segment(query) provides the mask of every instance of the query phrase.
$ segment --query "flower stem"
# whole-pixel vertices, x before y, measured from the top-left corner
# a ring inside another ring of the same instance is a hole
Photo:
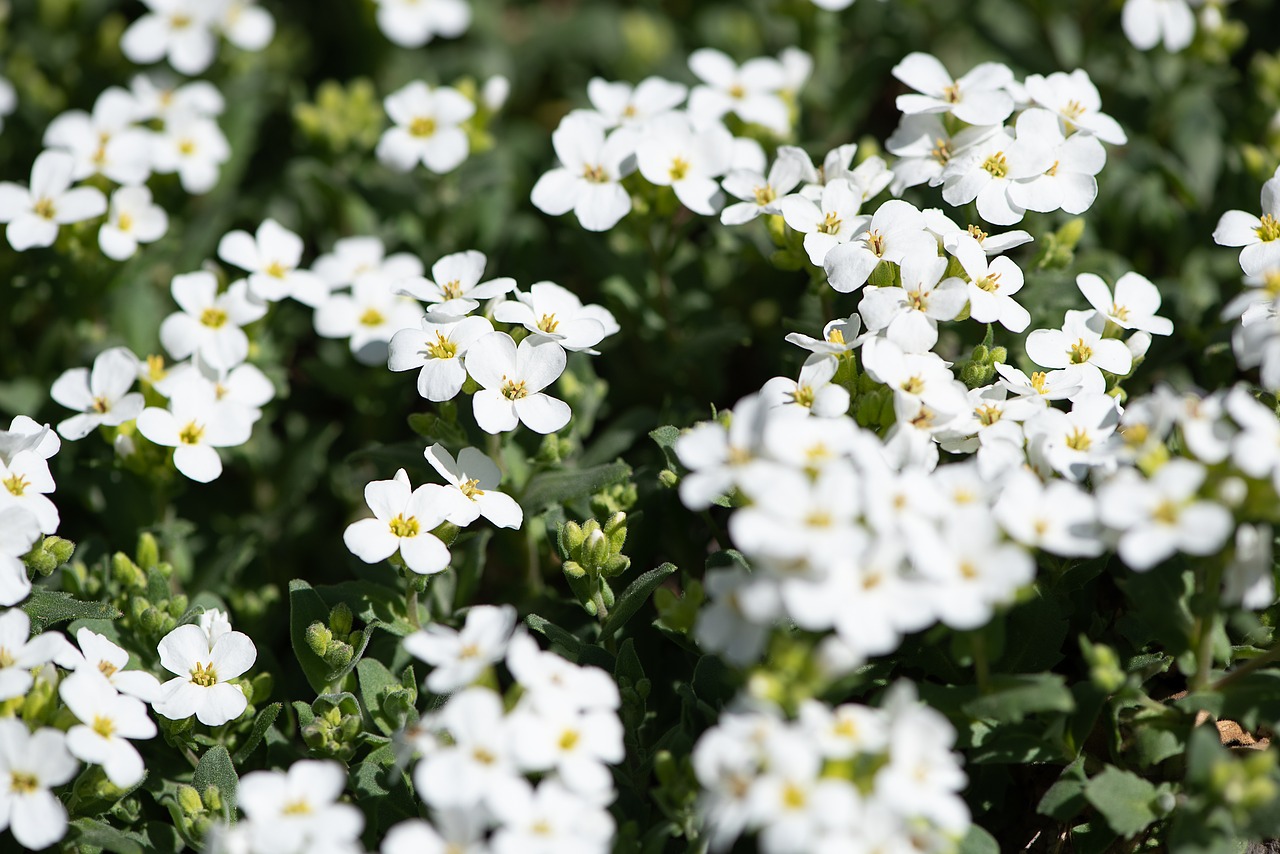
[[[1218,691],[1232,684],[1247,675],[1266,666],[1280,659],[1280,641],[1277,641],[1271,648],[1259,655],[1247,661],[1209,685],[1208,690]]]
[[[421,625],[419,613],[419,594],[416,585],[410,581],[406,602],[407,619],[412,627],[416,630],[421,629]]]
[[[1200,596],[1200,613],[1196,616],[1194,638],[1196,642],[1196,670],[1189,687],[1191,691],[1199,690],[1209,683],[1209,676],[1213,661],[1213,639],[1218,613],[1219,590],[1223,568],[1220,562],[1214,560],[1205,572],[1197,574],[1201,583]]]

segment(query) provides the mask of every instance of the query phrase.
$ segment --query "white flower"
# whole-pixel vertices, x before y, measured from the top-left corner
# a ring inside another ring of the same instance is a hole
[[[516,287],[516,281],[509,277],[500,277],[481,282],[488,259],[483,253],[473,250],[442,256],[431,268],[432,280],[423,279],[420,274],[407,277],[400,281],[398,286],[401,292],[416,299],[430,304],[429,309],[433,314],[460,317],[478,308],[480,300],[492,299],[505,295]]]
[[[1052,400],[1071,399],[1081,393],[1100,394],[1105,392],[1105,382],[1100,372],[1094,371],[1085,372],[1080,365],[1069,365],[1065,369],[1046,372],[1033,372],[1030,376],[1006,363],[997,363],[995,367],[1001,378],[1000,382],[1014,395],[1048,401]]]
[[[777,595],[772,583],[733,568],[708,570],[702,583],[710,603],[699,610],[693,635],[700,648],[719,655],[734,666],[745,667],[758,661],[771,632],[772,624],[777,615]]]
[[[858,346],[860,342],[858,337],[861,330],[861,317],[856,313],[846,318],[838,318],[827,323],[823,328],[823,338],[819,339],[797,332],[789,333],[784,340],[815,354],[834,355],[843,355],[850,352]]]
[[[1196,26],[1195,17],[1187,0],[1126,0],[1122,13],[1122,28],[1129,41],[1140,50],[1150,50],[1162,41],[1166,50],[1172,53],[1178,52],[1190,45],[1194,37]]]
[[[421,320],[421,329],[401,329],[394,334],[389,343],[388,368],[394,372],[420,369],[417,383],[418,392],[425,399],[438,402],[454,399],[462,387],[467,377],[462,360],[473,342],[494,330],[488,318],[476,316],[459,319],[428,312]]]
[[[1082,481],[1093,467],[1115,468],[1115,456],[1109,445],[1115,441],[1114,435],[1119,420],[1116,401],[1107,394],[1080,394],[1074,400],[1070,413],[1048,407],[1026,422],[1024,428],[1033,462],[1042,462],[1072,481]]]
[[[967,300],[967,286],[956,278],[939,281],[947,266],[946,257],[914,255],[905,258],[900,264],[902,286],[865,289],[859,305],[859,311],[869,330],[879,332],[910,354],[930,351],[937,341],[937,321],[955,319]]]
[[[242,50],[255,52],[263,49],[271,42],[275,31],[275,22],[271,14],[256,4],[256,0],[224,0],[220,18],[215,22],[227,40]]]
[[[330,290],[317,275],[307,270],[299,269],[304,247],[302,239],[271,218],[262,222],[254,235],[241,230],[233,231],[223,236],[218,244],[218,256],[224,261],[248,272],[249,293],[255,298],[267,302],[273,302],[290,296],[312,307],[322,305]]]
[[[219,405],[216,389],[208,382],[193,382],[184,385],[171,396],[168,410],[150,406],[137,416],[137,431],[154,444],[174,448],[173,462],[178,471],[190,479],[204,484],[215,479],[222,473],[222,462],[215,448],[239,446],[249,440],[253,423],[248,413]]]
[[[80,764],[67,752],[65,735],[55,729],[42,727],[31,733],[19,719],[9,718],[0,720],[0,830],[9,829],[20,845],[31,850],[41,850],[63,838],[67,828],[67,812],[60,800],[49,789],[69,783],[75,776]]]
[[[98,173],[122,185],[136,185],[146,181],[151,172],[150,133],[135,126],[140,108],[134,96],[120,87],[110,87],[96,99],[92,114],[79,110],[68,111],[55,118],[46,129],[43,140],[47,148],[64,150],[75,158],[73,180],[83,180]]]
[[[691,471],[681,479],[679,490],[681,501],[691,510],[705,510],[718,497],[726,494],[737,485],[741,474],[759,453],[766,424],[777,410],[759,395],[752,395],[738,402],[731,412],[728,426],[716,421],[699,424],[681,434],[673,449],[681,464]]]
[[[82,626],[75,635],[81,652],[72,669],[78,671],[83,668],[93,671],[104,677],[115,690],[148,703],[154,702],[161,695],[161,687],[157,679],[150,673],[139,670],[125,670],[129,657],[128,653],[104,636]]]
[[[641,126],[655,116],[670,112],[678,107],[684,100],[688,91],[687,86],[658,77],[649,77],[634,86],[624,82],[610,82],[600,78],[592,78],[587,85],[588,97],[598,116],[610,128],[621,126],[632,127]]]
[[[376,150],[378,159],[396,171],[407,172],[420,162],[433,172],[441,174],[449,172],[459,166],[468,156],[469,146],[467,135],[459,126],[474,114],[476,105],[457,90],[446,86],[433,88],[421,81],[413,81],[384,99],[384,106],[394,125],[383,133]]]
[[[1276,590],[1273,572],[1272,553],[1273,536],[1271,527],[1266,525],[1240,525],[1235,532],[1235,548],[1232,558],[1225,568],[1222,595],[1224,604],[1240,606],[1252,610],[1265,609],[1276,601]]]
[[[903,115],[898,127],[886,142],[886,149],[899,158],[893,165],[892,191],[897,194],[910,187],[925,183],[935,186],[941,183],[943,171],[952,159],[997,131],[997,127],[985,126],[967,127],[953,134],[946,129],[940,115],[930,113]]]
[[[643,178],[656,186],[670,186],[682,204],[693,212],[707,216],[715,214],[721,204],[721,194],[715,179],[733,168],[733,137],[721,123],[713,122],[701,128],[695,128],[686,115],[669,113],[658,117],[647,124],[636,145],[637,163]]]
[[[1280,267],[1280,168],[1277,168],[1275,175],[1264,183],[1261,194],[1261,205],[1263,212],[1261,218],[1243,211],[1233,210],[1223,214],[1213,234],[1213,238],[1218,245],[1243,247],[1240,257],[1241,266],[1247,276],[1261,276]]]
[[[305,759],[294,762],[287,771],[254,771],[243,776],[239,781],[238,802],[249,828],[248,832],[255,851],[294,854],[350,845],[356,842],[364,826],[364,815],[356,805],[338,802],[347,783],[347,772],[338,762]]]
[[[1105,165],[1106,153],[1098,139],[1086,133],[1074,133],[1068,137],[1063,135],[1058,116],[1045,109],[1027,109],[1018,117],[1017,126],[1019,140],[1031,138],[1048,147],[1051,164],[1042,174],[1013,182],[1007,190],[1010,201],[1016,206],[1039,212],[1063,211],[1079,215],[1089,209],[1097,195],[1097,182],[1095,177]]]
[[[891,199],[880,206],[865,227],[850,241],[834,247],[827,252],[824,263],[829,282],[834,289],[842,293],[848,293],[862,286],[881,262],[899,263],[910,254],[936,254],[936,241],[925,229],[925,221],[920,211],[908,202]]]
[[[991,512],[1010,537],[1029,548],[1039,548],[1061,557],[1094,557],[1104,550],[1098,528],[1096,504],[1092,497],[1074,484],[1056,479],[1045,484],[1033,473],[1022,469],[1005,481]]]
[[[513,607],[480,605],[468,610],[463,628],[459,631],[434,623],[407,636],[403,641],[406,651],[431,665],[433,669],[425,683],[427,689],[438,695],[446,695],[472,684],[487,669],[504,658],[515,625],[516,613]]]
[[[1158,288],[1143,276],[1134,272],[1124,273],[1116,282],[1114,299],[1110,290],[1101,278],[1091,273],[1082,273],[1077,276],[1077,285],[1092,307],[1111,322],[1124,329],[1135,329],[1158,335],[1171,335],[1174,328],[1171,320],[1155,315],[1161,305],[1161,296]]]
[[[456,38],[466,31],[471,21],[471,8],[467,0],[375,0],[377,7],[377,22],[384,35],[397,45],[410,48],[419,47],[430,41],[437,35],[447,38]]]
[[[839,245],[847,242],[864,230],[868,217],[858,215],[863,199],[862,194],[846,178],[827,181],[822,190],[820,205],[801,195],[791,195],[778,200],[776,204],[789,227],[804,234],[804,246],[811,263],[822,268],[829,251]]]
[[[11,182],[0,183],[0,222],[7,223],[6,236],[11,246],[17,251],[52,245],[57,237],[60,226],[98,217],[107,211],[106,197],[94,187],[71,188],[74,159],[63,151],[49,150],[40,154],[33,163],[29,189]]]
[[[514,300],[501,301],[494,309],[494,318],[500,322],[521,325],[541,339],[549,339],[568,351],[584,351],[595,354],[592,348],[605,337],[618,332],[620,328],[612,314],[608,310],[596,305],[583,305],[579,298],[566,288],[551,282],[540,282],[532,285],[527,293],[517,291]]]
[[[435,826],[418,819],[412,819],[400,822],[390,829],[383,840],[380,854],[487,854],[488,848],[486,841],[487,820],[484,814],[476,810],[456,809],[452,810],[437,810],[433,815]]]
[[[620,182],[636,168],[633,139],[629,131],[615,131],[606,137],[604,125],[593,116],[569,114],[552,135],[552,142],[561,165],[541,176],[532,190],[531,200],[535,207],[550,215],[558,216],[572,210],[584,228],[590,231],[608,231],[632,210],[632,199]]]
[[[229,682],[248,671],[256,661],[256,647],[247,635],[236,631],[227,632],[210,645],[208,636],[199,625],[187,624],[176,628],[163,638],[158,645],[160,665],[177,676],[162,684],[162,699],[152,704],[155,713],[172,720],[185,720],[193,715],[206,726],[218,726],[238,718],[247,708],[247,699],[242,688]]]
[[[1083,131],[1111,144],[1122,145],[1128,141],[1122,128],[1112,117],[1100,112],[1101,102],[1100,96],[1089,76],[1082,68],[1069,73],[1055,72],[1047,76],[1029,75],[1024,84],[1028,95],[1036,104],[1056,112],[1068,131],[1075,129]]]
[[[204,194],[213,189],[219,179],[221,165],[230,159],[231,151],[228,141],[216,122],[209,118],[195,113],[179,113],[167,122],[163,130],[154,135],[152,148],[153,168],[157,174],[177,173],[184,191],[194,194]]]
[[[1030,313],[1012,298],[1024,286],[1024,277],[1020,268],[1007,257],[1001,256],[989,261],[979,242],[968,234],[961,234],[954,242],[950,251],[957,257],[969,278],[967,289],[970,303],[970,316],[976,321],[983,323],[998,323],[1013,332],[1022,332],[1030,323]]]
[[[585,854],[606,854],[610,849],[615,826],[612,816],[602,808],[594,806],[571,793],[556,779],[543,780],[536,789],[522,779],[515,779],[503,787],[500,795],[491,806],[499,825],[491,843],[494,854],[558,854],[569,851]]]
[[[514,430],[521,423],[538,433],[554,433],[566,425],[572,414],[568,404],[541,392],[563,373],[566,362],[565,350],[556,342],[539,336],[530,336],[522,340],[518,347],[510,336],[502,332],[492,332],[473,342],[465,358],[466,371],[483,387],[472,396],[476,423],[485,431],[492,434]]]
[[[34,683],[33,670],[50,662],[62,664],[73,664],[76,658],[74,649],[64,636],[56,632],[47,632],[30,637],[30,621],[28,615],[20,609],[11,608],[0,613],[0,700],[6,700],[25,695]]]
[[[830,356],[813,356],[803,365],[798,378],[794,380],[784,377],[771,378],[761,387],[760,396],[768,406],[780,408],[789,413],[827,418],[842,416],[847,412],[850,402],[849,391],[832,381],[839,366],[837,358]]]
[[[144,186],[120,187],[111,196],[107,222],[102,225],[99,231],[99,243],[104,255],[116,261],[126,260],[136,254],[140,243],[150,243],[160,239],[168,230],[168,216],[161,206],[153,204],[150,190]]]
[[[413,777],[419,796],[436,809],[472,808],[483,802],[492,808],[502,797],[502,784],[515,775],[510,729],[500,696],[489,688],[469,687],[453,695],[437,716],[436,723],[449,734],[452,743],[427,753],[415,769]]]
[[[517,632],[509,644],[506,662],[509,671],[525,691],[525,700],[535,709],[551,713],[561,709],[584,711],[603,709],[617,709],[620,704],[620,694],[616,683],[608,673],[598,667],[580,666],[552,652],[541,650],[535,640],[526,633]]]
[[[1128,375],[1132,368],[1133,356],[1121,340],[1102,338],[1107,318],[1098,312],[1068,310],[1065,315],[1064,324],[1061,330],[1038,329],[1031,332],[1026,339],[1026,351],[1029,358],[1038,365],[1048,368],[1065,368],[1078,364],[1090,372],[1106,371],[1122,377]]]
[[[433,468],[453,487],[457,489],[466,501],[450,514],[448,521],[461,526],[467,525],[481,515],[497,526],[518,529],[523,522],[523,511],[516,501],[504,493],[496,491],[501,482],[501,471],[491,459],[476,448],[463,448],[456,460],[441,444],[435,444],[425,450],[424,455]]]
[[[81,723],[67,732],[67,747],[74,756],[88,763],[101,765],[111,783],[125,790],[140,781],[145,773],[144,761],[130,740],[153,738],[158,731],[141,700],[118,693],[108,680],[95,669],[85,668],[67,677],[59,684],[59,694],[65,704]]]
[[[948,626],[961,630],[976,629],[990,620],[994,606],[1012,602],[1018,588],[1032,582],[1035,576],[1035,562],[1026,550],[1000,539],[998,529],[984,508],[949,516],[939,532],[923,525],[909,544],[913,563],[919,571],[937,585],[930,591],[938,618]]]
[[[348,549],[364,562],[372,564],[385,560],[398,552],[405,565],[416,574],[425,575],[437,573],[448,567],[451,558],[448,547],[430,531],[441,525],[456,502],[446,487],[430,484],[411,490],[407,473],[401,468],[391,480],[373,481],[365,486],[366,501],[375,518],[357,521],[346,528],[343,538]]]
[[[1195,555],[1213,555],[1223,547],[1234,526],[1233,514],[1220,504],[1198,499],[1197,494],[1205,478],[1205,467],[1188,459],[1176,458],[1161,466],[1148,481],[1128,468],[1102,486],[1098,495],[1100,517],[1105,524],[1121,533],[1117,552],[1129,567],[1138,571],[1146,571],[1179,551]]]
[[[916,52],[908,55],[893,68],[892,75],[921,94],[898,95],[895,106],[905,114],[930,113],[949,113],[970,125],[1000,125],[1014,110],[1014,101],[1005,88],[1014,80],[1009,68],[999,63],[982,63],[957,80],[953,80],[942,64],[932,55]]]
[[[395,282],[382,272],[364,273],[357,279],[350,295],[343,293],[332,295],[315,310],[314,323],[317,334],[329,338],[348,338],[350,350],[359,362],[369,365],[387,362],[390,341],[397,332],[417,326],[423,319],[423,310],[417,301],[400,295]]]
[[[943,198],[948,204],[959,206],[976,200],[979,214],[985,221],[1000,225],[1011,225],[1022,220],[1026,209],[1010,198],[1009,190],[1015,181],[1037,177],[1049,170],[1053,162],[1049,141],[1036,136],[1034,126],[1028,126],[1027,131],[1016,140],[1005,130],[1000,130],[952,158],[943,172]]]
[[[137,357],[126,347],[116,347],[104,351],[95,358],[92,369],[76,368],[64,372],[53,384],[49,394],[59,404],[80,413],[61,422],[57,429],[64,438],[73,441],[83,438],[99,426],[115,427],[135,419],[145,406],[142,394],[131,391],[137,378],[139,365]]]
[[[213,61],[217,48],[214,30],[215,18],[222,4],[201,0],[142,0],[150,11],[130,25],[121,38],[121,50],[130,61],[137,63],[154,63],[166,57],[175,69],[187,75],[198,75],[205,71]]]
[[[134,120],[141,121],[158,118],[167,124],[174,117],[187,115],[206,118],[213,118],[222,114],[225,108],[225,100],[216,87],[207,81],[197,80],[178,85],[166,76],[158,75],[154,77],[144,74],[138,74],[131,80],[130,89],[139,110]]]
[[[730,112],[746,123],[761,125],[779,136],[785,136],[791,129],[789,110],[780,93],[786,84],[785,70],[778,60],[766,57],[750,59],[739,68],[727,54],[708,48],[693,51],[688,60],[690,69],[703,83],[690,91],[688,112],[700,122],[718,120]]]
[[[535,772],[554,770],[568,789],[585,800],[599,804],[606,804],[614,798],[612,778],[607,765],[621,762],[625,757],[622,723],[613,710],[598,710],[582,713],[565,710],[533,712],[518,708],[511,718],[513,751],[517,762],[524,770]]]
[[[211,647],[216,643],[218,639],[232,630],[232,626],[228,615],[220,609],[214,608],[202,613],[198,620],[198,624],[205,633]]]
[[[312,265],[312,270],[330,289],[350,286],[364,273],[379,272],[396,281],[423,275],[423,264],[419,259],[409,253],[398,253],[388,256],[384,244],[379,238],[370,236],[359,236],[339,239],[334,244],[332,252],[318,257]]]
[[[724,191],[743,201],[726,207],[721,213],[721,222],[726,225],[739,225],[750,221],[763,214],[780,214],[776,201],[792,192],[804,178],[806,169],[810,167],[808,156],[799,149],[789,146],[781,146],[767,177],[759,172],[743,169],[732,169],[722,181]]]
[[[30,551],[41,537],[40,523],[31,510],[17,503],[0,507],[0,605],[13,606],[25,600],[30,594],[31,584],[26,565],[21,558]]]
[[[174,276],[171,285],[172,296],[181,310],[170,315],[160,324],[159,336],[162,344],[174,359],[184,359],[196,353],[206,365],[216,369],[231,369],[245,361],[249,353],[249,339],[241,328],[260,319],[266,314],[267,306],[248,297],[248,283],[244,279],[233,283],[226,292],[219,294],[216,276],[208,270]]]

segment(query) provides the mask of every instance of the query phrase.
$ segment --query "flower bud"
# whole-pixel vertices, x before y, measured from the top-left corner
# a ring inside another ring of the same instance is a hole
[[[349,664],[354,655],[354,651],[351,645],[340,641],[332,641],[322,656],[325,662],[334,670],[338,670]]]
[[[589,567],[598,568],[602,566],[609,556],[609,544],[608,539],[598,527],[590,532],[582,549],[584,562]]]
[[[352,631],[353,615],[349,606],[345,603],[340,602],[331,609],[329,617],[329,625],[333,635],[341,637],[349,635]]]
[[[214,812],[219,812],[222,808],[222,801],[219,789],[216,785],[210,784],[203,792],[201,796],[202,801],[207,810]]]
[[[178,786],[177,797],[178,803],[184,814],[188,816],[193,816],[204,811],[205,808],[199,793],[195,788],[189,785],[181,784]]]
[[[679,483],[679,477],[675,472],[669,469],[664,469],[659,472],[658,479],[659,483],[665,488],[673,488]]]
[[[317,656],[324,657],[328,651],[333,641],[332,631],[317,620],[307,628],[305,635],[307,646]]]
[[[149,532],[143,532],[139,537],[136,552],[136,564],[144,570],[158,565],[160,561],[159,547],[156,538]]]

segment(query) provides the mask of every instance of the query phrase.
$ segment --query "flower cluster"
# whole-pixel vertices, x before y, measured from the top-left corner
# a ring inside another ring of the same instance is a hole
[[[188,75],[200,75],[213,63],[218,51],[218,36],[224,37],[240,50],[261,51],[271,42],[275,32],[275,22],[271,14],[257,5],[257,0],[142,0],[148,11],[129,26],[122,35],[120,48],[130,61],[141,64],[151,64],[166,59],[175,70]]]
[[[24,557],[58,529],[60,522],[59,510],[48,497],[57,488],[47,462],[61,447],[58,435],[25,416],[16,416],[7,430],[0,430],[0,605],[13,606],[25,600],[32,589]]]
[[[766,854],[806,851],[820,852],[894,850],[949,852],[971,823],[968,808],[959,795],[967,780],[952,749],[956,734],[948,720],[918,700],[910,683],[898,682],[885,695],[879,708],[852,703],[831,707],[814,700],[802,704],[795,721],[785,720],[773,706],[727,712],[697,742],[691,759],[703,791],[699,807],[714,851],[726,849],[743,833],[757,832],[760,850]]]
[[[632,211],[638,199],[667,187],[684,206],[697,214],[712,215],[724,207],[724,192],[749,201],[761,198],[756,190],[743,191],[765,167],[765,151],[749,132],[783,140],[792,133],[794,98],[812,70],[812,59],[802,51],[788,50],[777,58],[759,57],[738,66],[725,53],[705,48],[691,54],[688,65],[700,82],[694,87],[652,76],[635,85],[594,78],[587,89],[592,108],[571,111],[551,136],[560,165],[542,176],[532,190],[532,204],[555,217],[572,210],[585,229],[607,232]],[[623,182],[637,170],[645,185],[631,192]],[[725,122],[735,120],[742,133],[736,136]]]

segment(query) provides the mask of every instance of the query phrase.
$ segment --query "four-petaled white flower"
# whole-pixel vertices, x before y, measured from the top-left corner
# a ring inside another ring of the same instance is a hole
[[[1036,329],[1028,335],[1025,346],[1028,357],[1038,365],[1048,368],[1065,368],[1076,364],[1091,372],[1107,371],[1121,377],[1128,375],[1132,368],[1133,356],[1123,342],[1117,339],[1103,338],[1102,333],[1105,329],[1106,317],[1096,311],[1084,311],[1068,310],[1065,316],[1064,324],[1061,330]]]
[[[137,429],[144,437],[158,445],[174,448],[173,461],[177,470],[190,479],[204,484],[215,479],[222,473],[222,463],[216,449],[222,447],[235,447],[248,441],[252,428],[252,418],[243,410],[220,405],[215,385],[205,382],[190,382],[175,390],[169,402],[169,408],[148,407],[137,416]]]
[[[446,86],[433,88],[421,81],[414,81],[386,97],[384,106],[394,125],[383,133],[376,150],[378,159],[396,171],[407,172],[420,162],[433,172],[443,174],[456,168],[469,156],[468,136],[459,126],[474,115],[476,105],[457,90]]]
[[[50,662],[71,666],[76,660],[75,650],[62,634],[55,632],[47,632],[30,637],[30,619],[23,610],[12,608],[0,614],[0,700],[6,700],[25,695],[34,683],[32,671]],[[4,780],[0,777],[0,789]]]
[[[590,231],[608,231],[632,210],[632,199],[620,182],[636,168],[633,137],[629,131],[614,131],[607,136],[604,123],[592,114],[569,114],[552,135],[552,142],[561,165],[541,176],[532,190],[531,200],[535,207],[550,215],[559,216],[572,210],[583,227]]]
[[[468,610],[463,629],[456,630],[434,623],[407,636],[403,643],[408,652],[431,665],[433,669],[425,683],[427,689],[439,695],[449,694],[473,683],[487,669],[504,658],[516,622],[516,610],[509,606],[478,605]]]
[[[551,282],[539,282],[531,286],[527,292],[516,292],[515,298],[503,301],[494,308],[494,318],[498,321],[522,326],[540,338],[551,340],[566,350],[596,353],[592,348],[605,337],[619,331],[619,327],[612,313],[600,306],[584,305],[578,297],[566,288]]]
[[[414,48],[424,45],[438,35],[447,38],[455,38],[463,34],[471,24],[471,6],[466,0],[375,0],[377,7],[377,22],[384,35],[394,43],[403,47]]]
[[[168,217],[163,208],[153,203],[150,190],[143,186],[128,186],[117,189],[111,196],[107,222],[102,225],[99,231],[99,244],[104,254],[113,260],[122,261],[136,254],[140,243],[151,243],[163,237],[168,228]]]
[[[146,706],[141,700],[118,693],[106,677],[95,668],[84,668],[62,680],[59,686],[59,694],[65,704],[81,723],[67,732],[67,747],[74,756],[88,763],[101,765],[108,779],[117,787],[128,788],[139,782],[145,774],[143,759],[130,740],[153,738],[158,730],[147,713]]]
[[[299,269],[304,247],[302,239],[272,219],[266,219],[258,228],[255,235],[239,230],[224,235],[218,244],[218,254],[221,259],[249,273],[248,281],[249,293],[255,298],[270,303],[290,296],[312,307],[320,305],[329,294],[329,289],[320,278],[310,271]]]
[[[465,500],[449,513],[448,521],[461,526],[468,525],[479,516],[483,516],[497,526],[518,529],[523,522],[523,512],[519,504],[507,494],[496,491],[501,482],[501,471],[491,459],[478,449],[470,447],[461,450],[456,460],[441,444],[435,444],[425,449],[424,456],[431,465],[451,486],[456,488]]]
[[[224,293],[219,294],[216,275],[207,271],[196,272],[175,276],[171,284],[171,294],[181,310],[170,315],[161,323],[159,334],[161,343],[174,359],[184,359],[195,354],[210,368],[230,370],[246,360],[249,353],[249,340],[242,327],[261,319],[266,314],[267,306],[248,297],[248,283],[244,280],[235,281]]]
[[[516,287],[515,279],[508,277],[500,277],[481,282],[487,261],[483,252],[468,250],[441,257],[431,268],[432,279],[428,280],[417,274],[400,278],[397,286],[402,293],[429,304],[429,311],[441,315],[463,316],[478,308],[480,300],[492,299],[505,295]]]
[[[565,351],[557,342],[536,335],[525,338],[518,345],[504,332],[493,332],[479,338],[471,345],[465,360],[466,372],[483,387],[473,395],[473,405],[476,422],[486,432],[494,434],[514,430],[521,423],[538,433],[554,433],[566,425],[572,414],[568,404],[541,392],[563,373],[566,363]]]
[[[397,553],[407,568],[420,575],[439,573],[448,567],[451,557],[448,547],[431,532],[444,522],[455,501],[448,488],[430,483],[412,490],[406,471],[399,469],[392,480],[374,481],[367,484],[364,492],[367,504],[374,514],[374,518],[360,520],[346,527],[343,538],[348,549],[367,564],[379,563]]]
[[[0,830],[9,829],[20,845],[31,850],[41,850],[62,839],[66,832],[68,820],[66,809],[51,788],[70,782],[80,766],[67,750],[65,736],[59,731],[45,726],[31,733],[20,719],[13,718],[0,719]]]
[[[210,645],[208,634],[198,625],[188,624],[178,627],[165,636],[158,645],[160,665],[176,676],[163,684],[161,698],[152,705],[155,713],[172,720],[184,720],[194,715],[203,725],[218,726],[236,719],[246,710],[248,701],[241,687],[230,682],[246,673],[255,664],[257,653],[255,645],[247,635],[236,631],[227,632]]]
[[[999,125],[1014,111],[1014,100],[1006,89],[1013,81],[1012,71],[1004,64],[989,62],[978,65],[957,80],[953,79],[939,60],[928,54],[916,52],[908,55],[893,68],[892,75],[921,94],[901,94],[896,101],[897,108],[905,114],[934,113],[950,113],[960,120],[972,125]]]
[[[248,828],[248,836],[254,851],[293,854],[301,852],[342,850],[356,842],[364,826],[364,815],[356,805],[338,802],[348,782],[345,769],[338,762],[306,759],[295,762],[287,771],[255,771],[245,775],[239,782],[238,797]]]
[[[155,702],[161,695],[161,685],[151,673],[140,670],[125,670],[130,654],[104,636],[93,631],[87,627],[81,627],[76,634],[80,654],[73,664],[75,672],[85,669],[98,673],[107,680],[114,690],[148,703]]]
[[[1140,50],[1150,50],[1163,41],[1165,49],[1171,53],[1177,53],[1189,46],[1194,38],[1196,27],[1195,16],[1186,0],[1126,0],[1122,13],[1121,23],[1123,31],[1131,43]]]
[[[166,57],[175,69],[187,75],[199,75],[207,69],[216,55],[217,43],[214,31],[215,17],[223,4],[206,0],[143,0],[149,11],[131,25],[123,34],[120,45],[122,51],[130,61],[141,64],[157,62]]]
[[[18,251],[52,245],[57,237],[60,226],[98,217],[107,211],[107,201],[101,191],[93,187],[71,188],[74,161],[70,154],[55,150],[48,150],[39,155],[33,163],[29,188],[10,182],[0,183],[0,223],[7,223],[6,236],[11,246]]]
[[[420,329],[408,328],[397,331],[389,341],[388,368],[396,372],[420,369],[417,381],[418,392],[425,399],[437,402],[451,400],[459,393],[466,379],[463,358],[474,341],[494,331],[488,318],[477,316],[458,318],[429,312],[422,317]]]
[[[1114,297],[1104,281],[1095,274],[1083,273],[1077,276],[1078,287],[1094,309],[1120,328],[1141,330],[1154,335],[1171,335],[1174,328],[1171,320],[1155,315],[1161,305],[1161,296],[1158,288],[1146,278],[1135,272],[1124,273],[1116,282]]]
[[[1229,211],[1223,214],[1213,234],[1213,239],[1221,246],[1243,247],[1240,256],[1240,265],[1247,276],[1264,276],[1268,271],[1280,269],[1280,166],[1273,177],[1264,183],[1261,194],[1261,205],[1263,213],[1261,217],[1239,210]]]
[[[101,425],[115,427],[135,419],[143,411],[144,401],[142,394],[131,391],[138,377],[139,359],[126,347],[116,347],[104,351],[95,358],[92,369],[82,368],[69,369],[56,379],[50,392],[52,398],[61,405],[81,413],[58,423],[58,432],[66,439],[74,441],[82,438]]]

